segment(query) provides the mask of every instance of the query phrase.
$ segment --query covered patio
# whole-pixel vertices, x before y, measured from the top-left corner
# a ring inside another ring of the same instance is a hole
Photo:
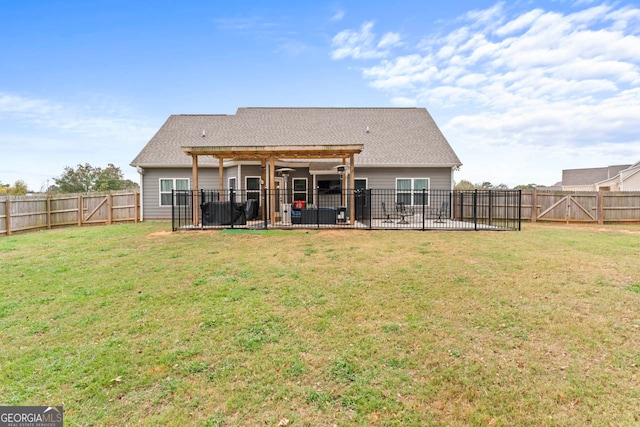
[[[354,159],[355,155],[361,153],[364,148],[364,144],[349,144],[345,145],[293,145],[271,146],[185,146],[181,147],[183,152],[192,158],[192,173],[191,188],[195,198],[192,203],[193,211],[193,226],[198,226],[201,221],[198,195],[199,187],[199,156],[211,156],[218,159],[219,195],[224,192],[224,177],[225,161],[261,161],[261,190],[268,198],[265,210],[265,204],[261,204],[261,219],[266,223],[267,219],[275,222],[277,205],[275,192],[276,164],[279,161],[324,160],[339,160],[347,179],[341,180],[341,205],[348,208],[348,223],[353,226],[355,222],[355,196],[353,192],[355,175]]]

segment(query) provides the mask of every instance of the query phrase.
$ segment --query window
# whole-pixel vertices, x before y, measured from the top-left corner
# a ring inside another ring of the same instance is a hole
[[[245,180],[246,197],[249,199],[260,200],[260,192],[261,186],[260,181],[260,177],[246,177]]]
[[[236,177],[232,177],[228,178],[228,189],[231,190],[237,190]]]
[[[429,178],[397,178],[396,183],[397,203],[401,203],[407,205],[429,205]]]
[[[413,205],[429,205],[428,191],[429,189],[429,183],[428,179],[421,178],[419,179],[413,179]]]
[[[317,185],[318,183],[318,195],[338,194],[342,193],[341,192],[341,180],[318,180]]]
[[[176,206],[184,206],[188,205],[189,196],[191,195],[186,192],[190,189],[190,182],[188,178],[174,178],[168,179],[160,179],[160,206],[172,206],[172,190],[181,191],[186,191],[176,195]]]
[[[359,191],[367,189],[368,185],[367,184],[367,179],[365,178],[359,178],[361,179],[356,178],[355,180],[354,178],[354,187],[355,191]]]
[[[307,178],[293,178],[293,200],[298,200],[307,201]]]

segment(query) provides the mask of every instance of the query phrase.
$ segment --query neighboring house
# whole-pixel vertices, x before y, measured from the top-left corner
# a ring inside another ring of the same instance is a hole
[[[632,165],[616,165],[604,167],[577,169],[567,169],[562,171],[562,190],[567,191],[598,191],[598,183],[610,180],[618,175],[621,171],[630,167]]]
[[[315,197],[320,202],[323,194],[338,191],[344,182],[351,184],[342,188],[366,189],[388,189],[410,193],[425,190],[453,190],[453,173],[461,166],[461,162],[426,109],[422,108],[239,108],[235,115],[172,115],[130,164],[140,172],[143,219],[171,219],[171,191],[191,189],[234,189],[247,191],[247,197],[260,198],[260,190],[271,187],[289,189],[295,200],[306,200],[310,204]],[[264,157],[265,152],[274,153],[271,158]]]
[[[618,172],[618,174],[611,178],[596,183],[596,190],[623,191],[640,191],[640,161]]]

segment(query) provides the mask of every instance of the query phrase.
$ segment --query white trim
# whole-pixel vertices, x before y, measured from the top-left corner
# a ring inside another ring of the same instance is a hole
[[[410,194],[411,205],[416,205],[414,198],[415,192],[420,190],[414,189],[415,180],[427,180],[427,187],[426,192],[427,202],[424,206],[430,206],[430,190],[431,192],[430,177],[417,177],[413,178],[409,177],[396,177],[396,183],[395,187],[396,197],[396,203],[399,194]],[[398,191],[398,180],[410,180],[411,184],[410,190],[406,190]]]
[[[262,203],[262,194],[260,180],[261,182],[261,177],[259,176],[249,176],[249,175],[244,177],[243,183],[244,185],[243,189],[245,192],[245,197],[248,198],[248,192],[252,192],[253,193],[257,192],[259,197],[258,196],[258,201],[261,205]],[[247,180],[250,179],[257,179],[259,184],[257,190],[250,190],[248,189]]]
[[[308,184],[309,184],[308,178],[304,177],[293,177],[292,176],[291,181],[292,188],[291,188],[293,200],[297,200],[295,198],[296,193],[304,193],[305,197],[304,200],[307,201],[308,197],[308,192],[309,188]],[[305,190],[303,191],[296,191],[295,188],[295,180],[303,180],[305,183]]]
[[[410,163],[395,163],[391,164],[367,163],[360,163],[356,160],[354,163],[354,168],[395,168],[399,167],[410,168],[450,168],[462,166],[462,163],[452,164],[436,164],[420,163],[416,164]],[[174,164],[160,164],[154,163],[144,164],[130,164],[134,167],[151,168],[192,168],[192,163]],[[223,163],[224,167],[242,164],[247,165],[259,165],[261,162],[251,161],[226,161]],[[299,167],[308,167],[309,162],[279,161],[275,166],[290,166],[294,164]],[[198,168],[218,168],[218,163],[202,162],[199,160]]]
[[[136,168],[139,174],[140,184],[140,222],[144,221],[144,170],[142,167],[138,167]]]
[[[368,189],[369,187],[368,182],[368,178],[360,178],[354,177],[354,187],[355,185],[355,181],[361,180],[365,181],[365,189]]]
[[[159,177],[158,180],[159,200],[159,204],[158,206],[163,208],[172,206],[172,204],[166,205],[162,204],[162,195],[169,193],[166,191],[162,191],[162,187],[161,182],[164,180],[173,180],[172,186],[172,190],[176,190],[176,180],[187,180],[187,188],[190,189],[191,187],[191,182],[190,178],[178,177],[168,178],[170,177]]]
[[[238,183],[237,176],[228,176],[227,179],[227,189],[231,189],[231,180],[235,180],[235,184],[233,188],[234,190],[238,190]]]
[[[358,163],[357,160],[354,164],[355,168],[419,168],[451,168],[458,167],[462,166],[462,163],[456,164],[436,164],[418,163],[420,164],[404,163],[374,164]]]

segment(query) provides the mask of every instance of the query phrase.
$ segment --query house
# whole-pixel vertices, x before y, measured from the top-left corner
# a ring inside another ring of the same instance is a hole
[[[234,115],[171,115],[131,163],[140,174],[143,219],[170,219],[172,214],[172,190],[205,189],[236,189],[246,192],[247,198],[260,199],[263,189],[280,188],[292,193],[292,200],[309,203],[322,203],[322,198],[344,189],[388,189],[404,192],[410,205],[415,193],[424,190],[453,190],[453,173],[461,166],[461,162],[431,116],[425,108],[239,108]]]
[[[617,183],[621,183],[620,174],[624,171],[635,168],[636,173],[639,167],[637,163],[636,165],[617,165],[595,168],[571,169],[562,170],[562,191],[598,191],[599,189],[606,190],[618,191],[622,189]],[[630,179],[635,174],[625,173],[625,179]]]
[[[596,190],[623,191],[640,191],[640,161],[626,168],[621,170],[614,176],[596,183]]]

